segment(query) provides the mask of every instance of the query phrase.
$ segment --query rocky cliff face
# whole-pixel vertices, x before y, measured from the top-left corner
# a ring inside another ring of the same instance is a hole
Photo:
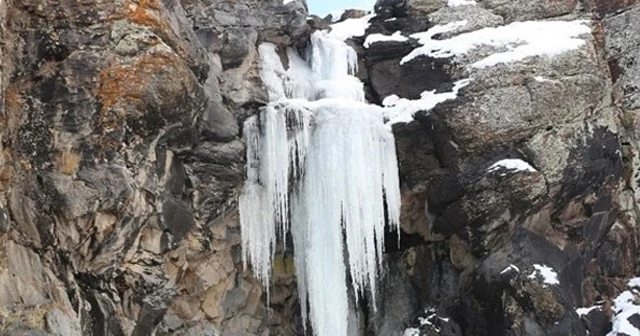
[[[244,146],[239,139],[240,122],[259,108],[267,98],[258,76],[256,44],[267,40],[282,46],[305,42],[308,35],[305,4],[299,2],[263,1],[225,2],[157,0],[125,1],[17,1],[0,2],[2,102],[1,108],[2,138],[0,214],[0,333],[10,335],[247,335],[288,334],[292,321],[276,313],[292,305],[288,264],[281,264],[282,284],[286,290],[276,290],[270,308],[265,305],[260,284],[239,265],[239,230],[234,206],[236,194],[244,179]]]
[[[271,302],[267,305],[260,283],[241,265],[236,198],[244,179],[244,145],[240,139],[242,121],[259,110],[268,99],[259,77],[257,46],[264,41],[303,49],[312,29],[326,27],[317,19],[307,24],[307,9],[301,0],[282,5],[282,1],[126,0],[106,1],[0,0],[0,113],[2,148],[0,159],[0,335],[302,335],[291,257],[285,252],[276,258]],[[425,335],[604,335],[611,330],[612,302],[637,271],[637,222],[640,89],[640,5],[633,1],[482,0],[471,6],[449,6],[442,0],[380,0],[366,35],[350,40],[361,56],[360,77],[366,84],[370,102],[381,103],[389,94],[413,100],[425,91],[448,92],[460,79],[474,79],[451,100],[415,114],[414,121],[394,125],[403,187],[402,237],[400,246],[390,243],[377,312],[361,307],[362,335],[402,335],[406,330]],[[523,21],[569,21],[592,19],[583,45],[555,56],[539,56],[480,68],[469,66],[501,50],[482,45],[458,58],[418,57],[401,65],[401,59],[421,44],[416,38],[363,45],[367,35],[400,33],[404,36],[464,20],[465,24],[432,38],[446,40],[487,27],[499,27]],[[504,159],[527,161],[531,169],[520,171],[490,167]],[[575,308],[602,306],[582,315]],[[556,272],[557,283],[544,276]]]
[[[370,99],[379,101],[392,94],[414,99],[424,91],[447,92],[460,79],[471,78],[470,84],[459,91],[458,98],[437,106],[429,113],[417,112],[414,122],[394,127],[399,148],[401,175],[404,181],[404,231],[415,235],[404,244],[417,245],[390,255],[389,293],[384,298],[392,310],[378,312],[368,323],[379,334],[390,334],[407,323],[406,313],[426,309],[408,334],[422,335],[605,335],[612,328],[607,324],[612,313],[611,302],[637,272],[637,153],[636,126],[638,78],[638,22],[640,7],[631,2],[569,1],[534,1],[479,1],[473,6],[447,6],[443,1],[379,1],[368,34],[401,32],[405,36],[437,26],[456,27],[431,38],[438,41],[460,41],[463,36],[475,36],[486,27],[518,28],[521,21],[549,22],[589,19],[591,32],[579,48],[550,56],[538,56],[484,66],[489,57],[506,50],[484,45],[456,57],[444,58],[421,56],[401,64],[401,59],[421,44],[415,40],[378,42],[360,50],[363,60],[362,78],[370,85]],[[496,162],[523,162],[531,164],[525,170],[496,168]],[[543,276],[545,267],[552,269],[558,280]],[[601,305],[585,314],[575,308]]]

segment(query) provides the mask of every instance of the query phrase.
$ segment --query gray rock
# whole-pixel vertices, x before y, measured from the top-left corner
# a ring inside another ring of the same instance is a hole
[[[305,1],[258,0],[224,1],[184,0],[97,2],[25,0],[8,9],[0,4],[0,104],[2,149],[0,161],[0,223],[0,311],[24,316],[40,305],[34,326],[22,321],[8,328],[10,335],[75,334],[80,325],[82,335],[290,335],[303,333],[292,273],[276,270],[271,307],[265,303],[262,285],[242,265],[236,200],[244,179],[245,147],[239,137],[243,120],[257,112],[267,99],[259,74],[258,43],[269,41],[281,47],[305,47],[311,30],[327,28],[317,17],[308,21]],[[381,279],[377,310],[363,315],[366,301],[351,319],[361,332],[390,336],[418,323],[424,308],[433,307],[442,319],[430,320],[444,335],[565,335],[606,334],[609,330],[606,314],[579,319],[573,310],[615,295],[637,268],[637,175],[638,169],[637,66],[637,0],[544,1],[479,0],[477,6],[448,7],[444,0],[379,0],[367,34],[401,32],[406,36],[438,24],[467,20],[466,27],[436,37],[443,38],[515,21],[588,16],[595,12],[592,37],[578,50],[553,57],[537,57],[478,70],[467,66],[497,50],[485,45],[453,60],[420,58],[401,67],[398,60],[416,46],[415,42],[375,44],[365,51],[362,37],[349,41],[361,55],[359,74],[374,103],[391,94],[412,98],[427,90],[448,91],[459,78],[473,78],[457,99],[417,114],[414,122],[394,126],[403,189],[402,236],[387,235],[387,277]],[[536,172],[486,171],[494,162],[515,157],[531,163]],[[545,264],[557,271],[561,286],[547,286],[537,277],[529,278],[534,264]],[[434,336],[438,329],[422,324],[421,333]],[[513,262],[521,271],[501,272]]]
[[[210,101],[209,105],[203,117],[203,125],[202,129],[203,135],[207,140],[220,141],[230,141],[237,137],[239,133],[239,129],[237,121],[233,114],[230,113],[226,107],[219,103],[212,101]]]
[[[606,35],[606,49],[609,59],[609,64],[616,91],[617,97],[625,108],[632,109],[640,108],[640,61],[640,46],[640,7],[636,7],[620,14],[603,19],[604,30]]]
[[[167,198],[162,206],[162,212],[160,217],[160,221],[162,228],[169,231],[173,237],[171,240],[174,244],[183,239],[186,234],[195,226],[195,221],[192,213],[188,208],[186,203],[180,200],[173,198]]]
[[[480,6],[460,6],[456,7],[446,7],[439,10],[428,15],[429,21],[433,24],[444,24],[453,22],[466,20],[467,24],[450,32],[442,34],[442,38],[447,38],[462,33],[476,30],[487,27],[493,27],[501,25],[505,22],[503,18]]]
[[[439,9],[445,7],[445,2],[441,0],[378,0],[375,5],[375,12],[381,15],[401,17],[405,16],[422,17]]]
[[[59,309],[55,309],[47,313],[46,318],[47,326],[51,334],[57,336],[78,336],[82,335],[80,327],[79,321],[73,319]]]
[[[552,17],[556,17],[571,13],[576,7],[577,2],[574,0],[561,1],[549,0],[534,0],[530,1],[524,0],[505,1],[501,0],[479,0],[478,2],[484,7],[503,17],[507,23],[518,21],[525,21],[533,19],[543,19]]]

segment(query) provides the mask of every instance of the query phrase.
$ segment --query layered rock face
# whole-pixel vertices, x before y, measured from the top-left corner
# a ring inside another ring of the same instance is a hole
[[[283,5],[281,1],[193,1],[161,0],[91,1],[0,1],[2,120],[2,192],[0,198],[0,335],[250,335],[289,334],[293,319],[271,312],[292,306],[288,261],[278,264],[282,281],[276,281],[270,308],[262,299],[262,286],[240,265],[240,235],[235,206],[236,195],[244,180],[244,145],[239,139],[240,123],[268,99],[258,76],[257,44],[266,41],[286,46],[307,41],[306,6],[299,1]]]
[[[290,251],[276,255],[270,302],[252,273],[242,268],[237,198],[245,177],[245,147],[241,139],[241,124],[269,100],[260,79],[257,46],[264,42],[304,49],[312,29],[327,27],[318,20],[308,21],[304,1],[117,0],[107,1],[0,0],[0,138],[0,335],[303,335]],[[371,303],[361,305],[360,335],[605,335],[613,329],[610,323],[617,311],[612,303],[638,271],[637,245],[640,85],[640,5],[634,0],[505,1],[379,0],[366,35],[349,41],[360,55],[360,76],[367,88],[369,101],[380,104],[389,96],[415,100],[424,92],[447,93],[461,80],[469,80],[454,99],[416,112],[412,121],[394,124],[403,194],[401,242],[389,237],[376,312]],[[434,41],[449,41],[491,27],[512,27],[522,22],[591,20],[575,38],[583,42],[553,54],[537,54],[481,67],[473,66],[494,54],[511,51],[527,41],[498,46],[482,44],[447,58],[426,53],[402,62],[412,51]],[[374,34],[391,35],[397,32],[404,38],[364,44]],[[424,40],[413,34],[444,26],[453,27]]]
[[[395,125],[403,187],[403,228],[408,235],[402,252],[389,254],[388,292],[379,307],[391,307],[373,314],[367,327],[376,334],[389,335],[407,324],[406,313],[424,309],[404,335],[605,335],[611,330],[610,317],[620,310],[612,302],[637,272],[637,217],[636,128],[638,77],[638,23],[640,6],[634,2],[566,1],[380,1],[366,38],[356,40],[362,56],[361,78],[369,84],[369,99],[381,103],[390,95],[416,100],[424,92],[446,93],[462,78],[471,82],[458,92],[457,98],[416,113],[413,122]],[[570,23],[590,19],[575,48],[567,48],[571,41],[557,43]],[[548,24],[556,25],[540,45],[527,32],[543,37]],[[549,54],[543,50],[556,43],[558,48]],[[520,29],[511,43],[507,35]],[[398,34],[394,42],[383,37]]]

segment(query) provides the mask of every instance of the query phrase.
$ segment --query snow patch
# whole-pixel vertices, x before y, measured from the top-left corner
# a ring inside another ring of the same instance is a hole
[[[403,336],[419,336],[425,332],[428,332],[430,329],[440,334],[443,323],[448,323],[450,319],[441,317],[437,314],[437,310],[433,308],[428,308],[424,310],[423,315],[417,318],[417,323],[414,323],[414,326],[410,328],[406,328],[404,331]]]
[[[473,0],[448,0],[447,6],[450,7],[466,6],[471,5],[476,5],[476,2]]]
[[[602,306],[596,305],[596,306],[581,308],[577,308],[576,311],[577,315],[580,317],[588,315],[591,311],[596,310],[602,310]]]
[[[544,283],[550,285],[559,285],[560,283],[558,279],[557,274],[552,268],[545,265],[533,264],[534,270],[528,277],[530,279],[537,279],[539,275],[542,278]]]
[[[541,76],[535,76],[534,79],[538,82],[552,82],[555,81]]]
[[[490,173],[502,170],[507,170],[508,172],[504,172],[499,175],[504,176],[509,172],[518,172],[524,171],[531,172],[536,172],[537,170],[533,168],[530,164],[520,159],[504,159],[495,163],[486,170]]]
[[[632,288],[640,288],[640,277],[638,277],[630,279],[627,285],[627,287]]]
[[[403,336],[420,336],[420,330],[416,328],[408,328],[404,330]]]
[[[612,331],[607,334],[607,336],[627,335],[628,336],[640,336],[640,330],[633,325],[628,319],[635,315],[640,316],[640,293],[634,289],[630,289],[620,294],[614,301],[614,308],[615,315],[612,320]]]
[[[437,34],[452,31],[467,24],[462,21],[436,26],[427,31],[411,35],[412,38],[416,38],[422,46],[413,50],[401,60],[401,64],[408,62],[419,56],[425,56],[437,58],[446,58],[464,54],[480,46],[484,45],[506,49],[506,51],[494,53],[472,64],[471,67],[482,68],[499,64],[519,61],[531,56],[552,56],[576,49],[585,44],[585,40],[578,38],[591,32],[588,21],[537,21],[515,22],[505,26],[485,28],[471,32],[458,35],[449,39],[440,40],[431,38]]]
[[[385,115],[391,124],[403,122],[406,123],[413,121],[413,115],[419,111],[428,111],[432,109],[437,105],[443,102],[456,99],[458,94],[459,90],[465,87],[471,83],[471,79],[464,79],[454,83],[453,91],[442,93],[436,93],[435,90],[430,91],[426,91],[421,94],[421,98],[412,100],[411,99],[401,98],[396,95],[392,95],[385,98],[382,103],[385,108]]]
[[[364,36],[366,29],[370,26],[369,20],[375,16],[374,14],[370,14],[363,17],[362,18],[350,19],[331,25],[332,29],[329,35],[334,38],[343,41],[355,36]]]
[[[391,41],[400,42],[404,42],[408,40],[408,38],[402,35],[401,31],[397,31],[391,35],[375,34],[368,35],[364,43],[363,44],[364,48],[368,48],[373,44],[379,42],[387,42]]]

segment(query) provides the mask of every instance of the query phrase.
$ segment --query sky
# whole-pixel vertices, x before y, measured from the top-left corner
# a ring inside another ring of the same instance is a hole
[[[314,14],[322,17],[324,16],[333,10],[353,8],[357,8],[372,9],[375,2],[375,0],[307,0],[308,5],[310,14]]]

